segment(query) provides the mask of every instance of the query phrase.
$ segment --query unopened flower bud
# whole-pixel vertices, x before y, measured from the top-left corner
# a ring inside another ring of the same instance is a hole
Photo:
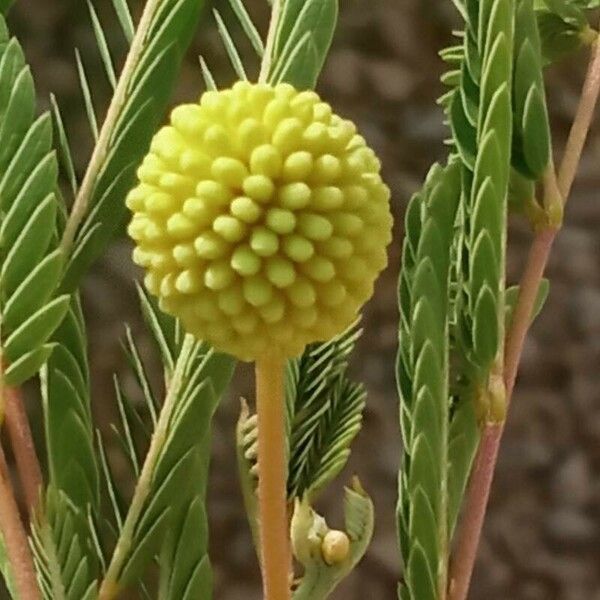
[[[345,532],[337,530],[331,530],[323,537],[321,548],[323,559],[330,566],[342,563],[346,560],[350,552],[350,541],[348,536]]]

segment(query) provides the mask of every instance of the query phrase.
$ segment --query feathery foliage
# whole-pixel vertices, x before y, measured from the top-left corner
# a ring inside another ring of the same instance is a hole
[[[460,301],[463,309],[458,329],[464,353],[474,372],[473,378],[484,386],[493,362],[497,359],[502,345],[503,329],[503,298],[507,201],[507,194],[511,157],[512,123],[512,83],[514,2],[483,1],[467,4],[468,14],[467,29],[465,33],[460,85],[454,93],[450,106],[450,122],[457,149],[464,165],[463,184],[464,209],[463,292]]]
[[[36,373],[49,357],[54,347],[49,339],[62,320],[68,308],[69,296],[55,293],[63,264],[61,251],[57,249],[55,231],[58,203],[55,191],[57,180],[57,163],[52,147],[52,125],[49,113],[35,117],[35,91],[32,76],[18,41],[9,37],[4,19],[0,17],[0,308],[0,353],[5,364],[3,378],[5,385],[18,385]]]
[[[351,443],[361,428],[366,392],[363,385],[351,381],[348,377],[348,358],[362,332],[356,323],[345,331],[328,342],[309,345],[301,357],[288,361],[286,372],[286,423],[288,447],[288,499],[307,498],[311,501],[340,473],[349,458]],[[238,460],[244,486],[254,494],[257,474],[257,421],[255,415],[250,415],[247,406],[243,404],[237,434]]]
[[[146,569],[155,558],[159,561],[161,576],[159,598],[175,600],[179,598],[209,598],[211,588],[211,572],[207,554],[207,529],[205,499],[208,469],[211,418],[233,372],[234,360],[227,356],[215,353],[204,344],[185,340],[176,321],[159,312],[149,297],[140,291],[142,309],[164,363],[167,401],[160,409],[160,421],[153,424],[156,431],[163,421],[166,425],[158,454],[152,458],[150,487],[132,522],[131,509],[124,515],[109,465],[105,464],[105,481],[110,497],[115,499],[113,529],[117,536],[117,544],[123,552],[115,583],[121,586],[131,585],[142,578]],[[138,349],[129,333],[125,347],[142,396],[145,415],[138,411],[117,380],[116,386],[121,422],[118,438],[131,466],[133,478],[138,478],[141,469],[138,445],[150,443],[147,421],[154,422],[157,403]]]
[[[549,163],[550,155],[550,133],[542,70],[542,55],[541,42],[532,0],[517,2],[515,20],[513,102],[514,124],[512,152],[512,164],[523,176],[533,181],[540,180]]]
[[[61,250],[56,250],[46,258],[21,286],[29,299],[42,305],[63,275],[62,290],[72,290],[85,269],[106,243],[111,233],[123,219],[125,211],[123,198],[130,185],[134,170],[164,112],[177,71],[176,67],[186,49],[197,21],[200,3],[187,1],[150,2],[150,20],[138,31],[139,47],[131,51],[135,64],[123,75],[121,104],[105,132],[105,147],[99,150],[99,162],[87,189],[80,188],[75,176],[71,154],[58,104],[53,100],[53,114],[60,156],[74,194],[89,194],[83,200],[86,209],[91,209],[78,231],[72,248],[62,245],[70,253],[65,273]],[[97,579],[99,566],[103,559],[96,540],[95,523],[99,518],[99,477],[90,408],[90,396],[84,323],[76,294],[71,300],[67,294],[59,297],[67,316],[49,344],[43,347],[55,350],[43,372],[43,391],[46,438],[50,483],[46,507],[49,513],[40,515],[36,548],[39,563],[50,573],[50,597],[60,598],[59,589],[63,589],[65,596],[82,598],[80,587],[72,587],[70,566],[77,557],[86,567],[77,577],[85,577],[88,583]],[[117,85],[105,35],[92,4],[89,4],[92,24],[109,81]],[[94,137],[98,137],[92,92],[81,57],[77,52],[77,65],[87,114]],[[39,164],[41,152],[49,152],[51,140],[51,119],[46,115],[40,129],[44,135],[30,153],[31,165]],[[114,0],[115,10],[127,39],[132,40],[134,30],[127,5],[123,0]],[[72,530],[72,550],[67,554],[60,552],[63,523],[69,523]],[[56,161],[52,155],[52,181],[46,185],[51,192],[56,185]],[[21,301],[17,306],[28,313],[34,308]],[[39,240],[29,248],[40,248]],[[49,358],[44,353],[42,363]]]
[[[361,427],[363,410],[365,405],[366,391],[362,385],[348,379],[348,358],[362,332],[355,324],[328,342],[310,345],[301,357],[288,362],[286,384],[287,413],[289,434],[288,439],[290,450],[288,473],[288,496],[291,500],[296,497],[302,498],[306,495],[311,499],[339,474],[348,460],[351,443]]]
[[[79,51],[75,55],[83,102],[96,147],[83,180],[78,180],[61,109],[52,95],[50,112],[34,119],[35,92],[19,43],[10,39],[0,16],[0,244],[2,267],[0,275],[1,352],[6,361],[4,383],[16,386],[40,370],[49,481],[31,526],[33,551],[43,598],[58,600],[92,600],[106,581],[117,590],[137,583],[143,596],[152,597],[144,578],[151,563],[159,566],[158,599],[167,600],[210,598],[213,578],[207,552],[208,525],[205,505],[212,416],[232,374],[235,361],[182,333],[179,323],[161,313],[147,295],[140,293],[141,308],[157,345],[164,372],[165,401],[161,402],[130,330],[126,331],[125,352],[143,399],[141,409],[115,377],[115,393],[121,422],[115,434],[138,485],[129,507],[119,493],[100,435],[94,440],[85,325],[77,288],[83,275],[125,218],[124,196],[152,136],[165,111],[180,63],[198,21],[203,0],[147,0],[141,21],[135,27],[126,0],[111,0],[130,51],[120,76],[94,3],[88,0],[91,25],[106,77],[115,94],[103,125],[99,128],[92,84]],[[366,394],[363,386],[347,379],[348,358],[360,333],[356,326],[329,342],[309,347],[304,355],[288,364],[287,393],[290,471],[288,490],[290,499],[303,497],[303,507],[312,512],[308,503],[337,476],[348,460],[351,443],[360,429]],[[329,48],[337,20],[338,0],[284,1],[269,42],[263,42],[241,0],[230,0],[231,7],[259,59],[269,52],[267,82],[287,81],[299,88],[314,88]],[[364,554],[373,531],[373,506],[358,483],[345,496],[346,529],[350,540],[350,556],[340,564],[329,564],[321,554],[304,557],[305,574],[295,593],[297,598],[325,598]],[[218,12],[214,11],[217,27],[237,78],[247,79],[247,71],[232,35]],[[75,201],[70,215],[65,209],[57,187],[57,155]],[[213,76],[201,58],[202,71],[208,87],[214,86]],[[113,515],[106,520],[101,500],[106,495]],[[295,538],[300,545],[308,540],[308,529]],[[116,550],[110,559],[104,550],[115,542]],[[0,0],[0,11],[5,11],[12,2]],[[323,518],[312,515],[323,533]],[[247,475],[257,466],[250,459]]]
[[[298,88],[313,88],[320,73],[330,46],[338,17],[338,0],[286,0],[283,4],[280,18],[278,23],[269,78],[270,82],[277,83],[283,81],[287,82]]]
[[[73,296],[66,317],[54,336],[55,351],[42,372],[42,388],[49,475],[51,485],[62,492],[85,516],[89,507],[96,514],[99,502],[99,492],[98,469],[96,463],[90,402],[90,386],[87,359],[87,339],[80,304],[77,296]]]
[[[82,544],[91,543],[91,539],[81,535],[82,522],[80,512],[70,501],[64,492],[53,487],[49,487],[46,496],[43,515],[32,526],[32,546],[44,598],[48,600],[92,600],[97,597],[96,580],[95,549],[85,548]]]
[[[447,581],[447,556],[450,539],[448,528],[448,448],[450,413],[450,354],[449,333],[451,317],[451,268],[452,252],[456,244],[456,225],[461,193],[461,165],[454,161],[444,169],[434,165],[427,179],[424,189],[411,200],[406,217],[407,235],[404,242],[399,297],[401,314],[399,350],[397,367],[399,392],[402,400],[400,418],[405,449],[399,485],[398,526],[401,550],[405,566],[405,585],[400,590],[401,597],[424,600],[444,597]]]
[[[48,464],[49,487],[34,527],[36,560],[41,573],[47,575],[43,589],[47,598],[84,598],[84,593],[93,595],[99,566],[93,531],[99,510],[99,477],[93,433],[88,365],[86,332],[78,296],[74,294],[63,322],[53,336],[54,351],[41,373],[45,439]]]
[[[288,501],[293,502],[297,497],[309,502],[314,501],[321,490],[337,477],[348,461],[351,443],[360,430],[366,395],[365,387],[348,379],[348,358],[362,332],[356,323],[328,342],[309,345],[301,357],[289,360],[286,369],[286,438],[288,445],[288,477],[287,481]],[[243,402],[236,430],[237,459],[244,502],[255,543],[258,539],[257,506],[258,446],[258,424],[256,414],[251,414],[247,403]]]
[[[433,167],[421,192],[415,195],[408,208],[399,295],[401,314],[397,376],[401,402],[400,420],[405,449],[399,485],[398,529],[406,576],[399,596],[404,599],[445,598],[450,545],[479,437],[478,419],[483,422],[502,420],[505,408],[502,368],[505,327],[518,291],[505,291],[506,232],[509,195],[518,208],[533,218],[543,210],[535,201],[535,183],[542,178],[550,162],[550,136],[542,72],[542,45],[533,0],[473,0],[454,2],[465,22],[465,31],[459,33],[460,43],[440,53],[451,69],[441,79],[450,89],[440,99],[450,124],[452,153],[447,168]]]
[[[77,195],[75,217],[68,223],[63,243],[64,248],[72,246],[63,284],[64,289],[73,289],[86,269],[101,252],[117,228],[125,220],[126,210],[123,199],[133,182],[134,173],[146,151],[151,138],[164,115],[180,64],[197,24],[203,2],[196,0],[150,0],[146,5],[143,22],[138,27],[125,68],[116,87],[114,107],[103,127],[105,133],[100,138],[88,170]],[[108,79],[112,82],[114,68],[101,26],[90,3],[94,29]],[[114,4],[126,38],[131,39],[131,19],[125,2],[115,0]],[[82,73],[83,94],[91,100],[93,88]],[[89,110],[91,130],[96,129]]]

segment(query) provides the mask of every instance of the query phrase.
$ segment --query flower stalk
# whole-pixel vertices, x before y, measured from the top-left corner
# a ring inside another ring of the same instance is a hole
[[[284,385],[283,381],[284,363],[280,357],[271,355],[256,360],[256,388],[258,423],[258,461],[259,475],[258,486],[260,529],[260,551],[265,600],[287,600],[291,598],[290,585],[289,543],[286,492],[285,432],[284,411]]]

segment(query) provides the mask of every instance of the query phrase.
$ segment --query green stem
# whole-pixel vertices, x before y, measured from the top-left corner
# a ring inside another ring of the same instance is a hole
[[[169,426],[174,408],[176,404],[189,358],[195,344],[194,338],[190,335],[186,335],[177,362],[155,430],[134,493],[130,506],[112,557],[99,591],[99,600],[111,600],[119,594],[119,576],[132,547],[135,529],[142,513],[146,501],[151,491],[155,468],[167,438]]]
[[[72,245],[79,226],[86,215],[97,178],[109,152],[111,139],[115,127],[127,99],[130,83],[143,52],[150,27],[162,0],[148,0],[141,17],[133,39],[98,138],[80,188],[67,221],[60,246],[66,255]]]

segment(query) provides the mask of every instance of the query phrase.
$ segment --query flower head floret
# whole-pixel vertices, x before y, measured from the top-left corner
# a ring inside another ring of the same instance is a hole
[[[134,261],[146,270],[145,286],[160,299],[161,309],[180,318],[187,331],[240,358],[249,360],[272,350],[289,357],[300,353],[307,343],[328,339],[346,328],[372,293],[374,280],[387,263],[386,248],[391,238],[390,192],[380,177],[380,163],[351,122],[333,114],[331,108],[313,91],[298,92],[288,84],[273,86],[240,82],[227,90],[206,92],[198,104],[181,105],[172,112],[170,124],[158,131],[138,172],[139,183],[130,193],[126,202],[133,214],[128,233],[135,241]]]

